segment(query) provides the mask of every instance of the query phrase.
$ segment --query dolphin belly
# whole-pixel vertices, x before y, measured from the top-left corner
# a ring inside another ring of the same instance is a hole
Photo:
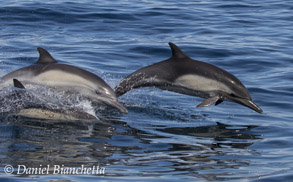
[[[191,89],[186,87],[184,87],[177,85],[169,85],[167,86],[158,86],[159,89],[165,90],[177,93],[182,94],[193,96],[204,98],[207,98],[215,96],[216,92],[206,92],[198,90]]]

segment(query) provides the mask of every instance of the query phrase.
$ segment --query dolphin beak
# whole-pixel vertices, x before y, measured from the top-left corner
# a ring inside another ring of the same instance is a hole
[[[116,108],[118,109],[123,113],[127,114],[128,112],[128,110],[121,104],[117,101],[118,102],[113,102],[111,105]]]
[[[128,112],[128,111],[122,104],[117,101],[119,100],[114,99],[110,99],[108,100],[103,100],[104,104],[105,102],[106,104],[116,108],[122,112],[123,113],[127,114]]]
[[[239,98],[238,98],[234,100],[233,98],[233,101],[245,106],[257,112],[262,114],[263,112],[263,110],[251,100]]]
[[[111,106],[118,109],[119,110],[123,113],[127,114],[128,112],[128,110],[120,103],[119,103],[117,99],[108,97],[106,96],[102,96],[104,97],[91,97],[91,99],[97,102],[101,102],[109,106]]]

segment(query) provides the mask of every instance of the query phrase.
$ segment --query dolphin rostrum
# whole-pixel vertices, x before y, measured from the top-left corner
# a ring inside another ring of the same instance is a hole
[[[262,109],[253,102],[246,88],[236,77],[224,70],[213,65],[201,61],[193,60],[189,57],[173,43],[168,43],[172,51],[172,56],[168,59],[140,69],[134,72],[123,79],[115,89],[115,92],[118,97],[133,89],[143,87],[156,87],[161,89],[183,94],[200,97],[206,99],[196,107],[202,107],[209,106],[213,104],[217,105],[226,100],[238,103],[254,110],[259,113],[263,113]]]
[[[46,86],[59,90],[65,91],[65,93],[74,93],[79,95],[90,99],[97,102],[101,102],[107,105],[114,107],[118,109],[122,112],[127,113],[127,109],[119,103],[115,94],[111,87],[95,74],[74,66],[64,64],[60,64],[51,56],[49,52],[42,48],[38,48],[39,56],[40,54],[38,61],[34,64],[17,70],[7,74],[0,79],[0,84],[5,87],[9,86],[13,86],[13,82],[18,87],[23,87],[22,83],[25,84],[37,85]]]

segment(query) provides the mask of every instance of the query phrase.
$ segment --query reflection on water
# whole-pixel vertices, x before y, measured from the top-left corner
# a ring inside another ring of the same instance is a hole
[[[206,179],[221,180],[231,173],[231,170],[250,165],[250,161],[240,157],[244,155],[254,155],[254,151],[250,151],[248,147],[261,138],[250,130],[257,126],[234,126],[217,123],[217,125],[193,127],[175,127],[171,128],[157,129],[158,133],[150,133],[131,127],[124,122],[115,120],[101,121],[97,120],[89,122],[79,121],[72,122],[66,121],[52,122],[52,120],[27,119],[22,117],[4,118],[0,127],[1,139],[0,152],[1,168],[8,164],[13,166],[24,165],[31,167],[36,167],[48,165],[80,166],[84,164],[88,166],[98,165],[102,166],[106,166],[105,176],[128,176],[132,173],[141,176],[160,176],[168,174],[179,175],[189,174],[189,175]],[[191,144],[176,142],[176,136],[183,136],[192,137]],[[171,142],[164,142],[166,137],[161,135],[163,133],[168,134],[170,140],[175,139]],[[231,155],[239,155],[239,159],[231,158]],[[120,167],[128,165],[128,168],[121,169]]]
[[[161,131],[178,135],[188,135],[198,137],[214,138],[214,142],[211,144],[213,145],[208,145],[208,147],[213,148],[218,148],[230,146],[230,147],[243,149],[253,144],[254,142],[250,140],[248,141],[245,139],[258,139],[259,135],[251,134],[247,132],[256,127],[257,126],[239,126],[233,127],[228,125],[222,124],[218,122],[217,125],[207,126],[192,127],[176,128],[170,128],[162,129]],[[231,139],[233,139],[232,141],[231,143]]]
[[[25,120],[23,117],[18,120],[2,126],[1,130],[5,130],[5,134],[2,138],[1,147],[5,146],[7,148],[4,153],[6,157],[1,159],[1,164],[8,164],[12,165],[25,164],[31,166],[39,166],[40,164],[44,165],[51,164],[61,165],[62,164],[72,166],[70,165],[86,164],[94,162],[98,162],[111,154],[112,149],[108,150],[105,142],[84,142],[81,140],[90,138],[98,133],[97,137],[93,140],[106,139],[110,139],[113,128],[108,123],[97,121],[92,123],[86,122],[69,122],[71,121],[52,122],[52,120],[31,120],[33,119]]]

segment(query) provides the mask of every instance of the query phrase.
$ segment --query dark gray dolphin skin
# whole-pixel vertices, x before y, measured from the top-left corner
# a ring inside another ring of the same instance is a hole
[[[217,105],[226,100],[238,103],[254,110],[259,113],[263,113],[262,109],[253,102],[246,88],[236,77],[224,70],[213,65],[201,61],[193,60],[189,57],[173,43],[168,43],[172,51],[172,56],[168,59],[143,68],[138,70],[124,78],[115,89],[115,92],[118,97],[135,88],[148,87],[156,87],[161,89],[183,94],[200,97],[206,99],[201,103],[196,107],[202,107],[209,106],[213,104]]]
[[[111,87],[107,84],[101,78],[96,75],[92,73],[74,66],[63,64],[59,64],[46,50],[42,48],[38,48],[39,56],[40,54],[38,61],[34,64],[27,67],[22,68],[12,72],[0,78],[0,85],[3,87],[9,87],[13,86],[13,81],[11,80],[16,79],[14,82],[18,87],[22,87],[20,84],[42,85],[69,93],[75,93],[90,99],[97,102],[101,102],[118,109],[124,113],[128,112],[126,108],[119,103],[115,94]]]

